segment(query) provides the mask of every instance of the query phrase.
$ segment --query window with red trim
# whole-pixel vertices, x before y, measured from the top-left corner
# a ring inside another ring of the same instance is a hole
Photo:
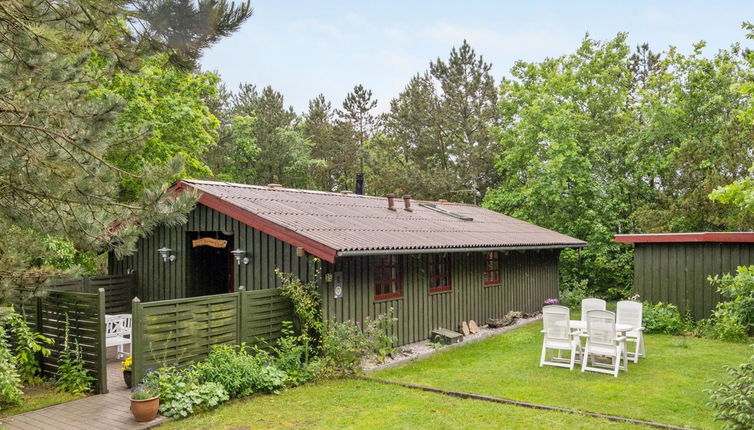
[[[382,256],[376,258],[373,268],[374,270],[374,299],[377,300],[402,297],[402,266],[400,256]]]
[[[484,275],[484,285],[492,285],[501,283],[500,270],[500,255],[498,251],[494,251],[486,253],[486,259]]]
[[[450,254],[429,254],[429,292],[431,293],[451,290],[451,261]]]

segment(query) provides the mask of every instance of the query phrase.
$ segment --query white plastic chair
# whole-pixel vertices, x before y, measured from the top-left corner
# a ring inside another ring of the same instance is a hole
[[[543,307],[543,318],[544,328],[542,331],[544,337],[540,362],[540,366],[547,365],[562,367],[568,367],[571,371],[574,367],[577,353],[581,353],[581,347],[579,337],[580,331],[572,332],[570,328],[570,311],[567,307],[555,305]],[[550,360],[546,360],[547,350],[558,350],[558,358],[552,356]],[[561,352],[565,350],[570,351],[570,357],[568,360],[561,358]]]
[[[627,356],[623,354],[625,346],[625,337],[618,337],[616,333],[616,315],[612,312],[601,310],[590,310],[587,315],[587,334],[581,335],[587,338],[586,345],[582,359],[582,372],[588,370],[603,373],[612,374],[617,378],[619,370],[627,370]],[[594,356],[612,357],[613,361],[612,365],[599,364],[595,362]],[[622,357],[624,362],[622,367],[619,365]],[[590,356],[592,359],[592,365],[588,364]]]
[[[617,304],[617,323],[630,325],[634,328],[626,333],[626,341],[635,343],[634,351],[630,351],[627,346],[626,354],[637,364],[639,356],[645,357],[645,346],[643,337],[642,304],[634,301],[619,301]]]
[[[589,311],[594,310],[606,310],[606,301],[601,299],[593,298],[587,298],[582,300],[581,305],[581,320],[586,322],[586,316]]]
[[[116,346],[117,350],[117,358],[120,359],[125,356],[124,345],[129,345],[129,353],[131,348],[131,336],[132,318],[131,314],[120,314],[118,315],[106,315],[105,321],[106,331],[105,335],[106,339],[106,347]]]

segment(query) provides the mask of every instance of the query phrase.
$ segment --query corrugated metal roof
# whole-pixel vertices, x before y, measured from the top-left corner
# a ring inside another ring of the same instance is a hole
[[[749,243],[754,242],[754,232],[693,232],[691,233],[668,233],[646,234],[625,234],[615,235],[616,242],[621,243],[664,243],[701,242],[714,243],[718,242],[733,243]]]
[[[387,198],[304,190],[183,179],[183,184],[214,197],[215,209],[232,216],[241,210],[292,232],[299,238],[311,240],[337,252],[385,250],[424,250],[445,248],[579,247],[587,244],[583,241],[486,209],[467,204],[412,201],[413,212],[404,211],[402,198],[395,198],[396,211],[387,210]],[[472,222],[466,221],[420,206],[419,203],[432,203],[459,214],[473,218]]]

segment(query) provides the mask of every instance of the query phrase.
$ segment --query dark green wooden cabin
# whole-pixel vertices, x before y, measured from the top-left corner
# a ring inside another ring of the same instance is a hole
[[[585,242],[489,210],[466,204],[413,201],[407,195],[404,199],[370,197],[348,193],[332,193],[282,188],[278,185],[262,186],[183,180],[175,188],[198,190],[200,199],[185,225],[170,228],[162,227],[138,242],[138,252],[119,261],[111,255],[109,265],[111,274],[136,273],[138,297],[144,302],[237,291],[240,285],[250,290],[279,287],[275,269],[294,273],[305,281],[318,280],[326,319],[362,321],[393,308],[398,321],[395,329],[400,345],[429,338],[430,330],[441,327],[456,329],[461,321],[473,320],[482,323],[491,317],[500,317],[512,310],[531,312],[540,310],[545,299],[559,296],[558,260],[561,249],[583,247]]]
[[[705,233],[696,233],[616,235],[616,242],[634,244],[634,290],[645,300],[655,303],[659,302],[676,304],[683,315],[688,312],[695,319],[708,318],[721,298],[715,288],[709,284],[707,277],[729,273],[735,274],[737,267],[754,264],[754,233],[749,232],[727,233]]]

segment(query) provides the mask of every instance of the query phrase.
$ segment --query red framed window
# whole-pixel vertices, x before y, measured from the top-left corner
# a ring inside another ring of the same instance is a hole
[[[451,289],[451,261],[450,254],[429,254],[429,292],[432,293],[452,290]]]
[[[402,266],[400,256],[382,256],[376,258],[373,268],[374,270],[374,299],[377,300],[402,297]]]
[[[486,259],[484,275],[484,285],[493,285],[501,283],[500,270],[500,253],[496,251],[490,252],[486,253]]]

